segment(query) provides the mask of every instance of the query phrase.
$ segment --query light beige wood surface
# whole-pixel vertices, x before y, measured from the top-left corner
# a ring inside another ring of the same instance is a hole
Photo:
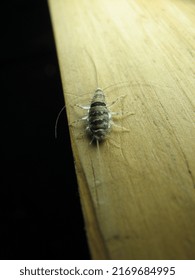
[[[49,4],[57,49],[67,111],[70,127],[72,147],[74,155],[80,195],[92,259],[195,259],[195,131],[194,126],[195,80],[195,1],[169,0],[156,1],[134,0],[48,0]],[[97,86],[104,88],[114,85],[105,90],[108,104],[121,96],[126,95],[113,105],[110,110],[123,113],[123,117],[117,116],[114,120],[115,124],[127,128],[129,132],[113,126],[108,138],[100,147],[99,152],[96,145],[89,145],[90,140],[84,135],[85,129],[84,122],[72,123],[85,115],[85,111],[73,105],[88,105]],[[131,117],[128,112],[134,113]]]

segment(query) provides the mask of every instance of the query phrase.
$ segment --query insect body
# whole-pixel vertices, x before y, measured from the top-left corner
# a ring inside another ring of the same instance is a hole
[[[109,132],[111,128],[112,124],[113,125],[124,130],[122,131],[128,131],[128,130],[119,126],[112,122],[112,115],[116,115],[120,114],[116,112],[111,112],[108,108],[108,107],[113,105],[114,104],[120,99],[124,97],[125,96],[121,96],[111,103],[112,104],[107,105],[105,99],[105,95],[103,91],[98,85],[98,76],[96,66],[92,58],[86,50],[86,52],[91,61],[94,68],[95,75],[96,81],[96,85],[97,87],[92,98],[90,105],[84,106],[78,104],[74,105],[85,110],[87,110],[87,115],[84,116],[71,124],[76,123],[77,123],[81,121],[86,121],[86,130],[88,134],[91,138],[91,143],[96,140],[97,145],[103,140],[104,140],[106,136]],[[64,106],[59,113],[56,120],[55,129],[55,136],[57,139],[57,125],[59,117],[62,111],[64,110],[65,106]],[[106,89],[110,87],[109,85]]]
[[[98,142],[102,141],[105,138],[111,127],[111,114],[108,109],[106,105],[104,92],[99,88],[97,88],[92,99],[89,110],[88,111],[87,121],[87,125],[86,129],[88,133],[92,138],[92,141],[95,140]]]
[[[118,126],[112,122],[112,115],[117,115],[120,113],[112,112],[107,107],[111,106],[124,96],[121,96],[115,100],[115,101],[108,105],[106,103],[105,99],[105,95],[103,91],[99,86],[97,69],[94,61],[88,52],[85,50],[93,66],[96,80],[96,85],[97,87],[95,91],[91,102],[89,106],[82,106],[77,104],[77,106],[83,109],[87,109],[88,110],[88,114],[80,119],[81,120],[86,120],[87,122],[86,130],[89,136],[92,138],[91,143],[95,140],[98,146],[98,143],[105,139],[106,136],[109,132],[111,128],[111,124],[112,125]],[[105,88],[107,89],[111,86],[109,86]]]

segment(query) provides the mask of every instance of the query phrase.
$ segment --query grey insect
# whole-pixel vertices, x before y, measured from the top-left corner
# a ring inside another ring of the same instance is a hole
[[[89,106],[82,106],[77,104],[77,106],[83,109],[87,109],[88,110],[87,115],[81,118],[80,120],[86,120],[87,126],[86,124],[86,129],[87,133],[91,138],[91,144],[95,139],[96,143],[98,143],[105,139],[106,136],[109,132],[111,128],[112,120],[112,114],[109,110],[106,104],[105,95],[102,89],[101,88],[97,88],[94,93],[94,95],[91,102]]]
[[[114,104],[120,99],[125,97],[125,95],[123,95],[119,97],[114,101],[111,104],[107,105],[105,96],[104,91],[100,88],[98,87],[95,91],[92,99],[90,105],[84,106],[77,104],[75,105],[78,107],[87,110],[87,114],[83,117],[72,123],[76,123],[82,121],[86,121],[86,130],[87,134],[91,137],[91,143],[95,141],[96,141],[97,145],[104,140],[109,132],[110,132],[112,125],[117,127],[123,130],[124,131],[129,131],[129,130],[123,127],[116,125],[112,120],[112,116],[114,115],[118,115],[121,113],[119,112],[113,112],[108,109],[110,107]],[[134,113],[129,113],[132,114]]]
[[[81,121],[86,121],[86,131],[88,135],[89,135],[91,139],[91,143],[95,141],[99,147],[99,142],[102,142],[110,131],[112,126],[113,125],[117,127],[121,128],[126,131],[130,131],[127,129],[119,126],[115,124],[112,120],[112,115],[117,115],[121,113],[117,112],[113,112],[108,109],[108,107],[112,106],[114,104],[120,99],[124,97],[124,95],[119,97],[114,101],[111,104],[107,105],[105,96],[104,91],[99,87],[98,86],[98,78],[96,66],[93,60],[87,51],[86,51],[93,65],[96,77],[96,81],[97,87],[92,98],[90,105],[83,106],[78,104],[74,105],[85,110],[87,110],[87,114],[81,118],[73,122],[72,124],[77,123]],[[57,119],[56,118],[55,132],[56,138],[57,136],[57,123],[60,115],[63,110],[64,110],[65,106],[64,106],[59,113]],[[103,90],[105,90],[114,85],[111,85],[107,87]],[[123,83],[125,82],[121,82],[119,83]]]
[[[111,112],[108,109],[106,104],[104,92],[99,88],[97,88],[92,99],[88,113],[87,120],[87,125],[86,130],[88,134],[92,136],[92,141],[95,140],[99,142],[103,140],[106,136],[110,130],[111,126],[111,122],[112,116]]]
[[[90,59],[94,69],[96,80],[96,85],[97,87],[92,98],[90,105],[86,106],[82,106],[78,104],[76,106],[87,110],[87,115],[81,118],[80,120],[86,120],[87,124],[86,125],[86,129],[87,133],[91,138],[91,143],[96,140],[97,145],[106,138],[107,134],[110,132],[112,125],[122,128],[124,130],[128,131],[128,129],[119,126],[115,124],[112,120],[112,116],[120,114],[119,112],[113,112],[108,109],[108,107],[112,106],[114,104],[120,99],[124,97],[124,95],[123,95],[119,97],[114,101],[111,104],[107,105],[105,96],[104,91],[110,87],[114,86],[115,85],[111,85],[107,87],[103,90],[99,87],[97,69],[94,61],[88,52],[85,50],[87,54]],[[125,82],[120,82],[116,84],[120,84]]]

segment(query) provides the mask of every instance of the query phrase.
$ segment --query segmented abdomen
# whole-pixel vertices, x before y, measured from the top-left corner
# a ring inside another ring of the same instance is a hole
[[[105,102],[97,101],[92,101],[89,112],[88,119],[88,131],[90,132],[94,139],[99,140],[103,140],[104,138],[108,132],[110,127],[110,117],[109,112],[106,106]]]

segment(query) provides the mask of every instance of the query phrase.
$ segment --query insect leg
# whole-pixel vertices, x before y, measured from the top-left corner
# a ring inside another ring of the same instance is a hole
[[[88,116],[87,114],[86,116],[85,116],[74,121],[69,124],[69,126],[73,126],[73,124],[78,124],[79,122],[87,120]]]
[[[111,123],[112,125],[113,126],[117,128],[118,128],[124,132],[129,132],[130,130],[124,127],[120,126],[116,124],[112,121]]]
[[[75,104],[73,105],[69,105],[72,107],[77,107],[85,110],[89,110],[90,109],[90,105],[83,105]]]

